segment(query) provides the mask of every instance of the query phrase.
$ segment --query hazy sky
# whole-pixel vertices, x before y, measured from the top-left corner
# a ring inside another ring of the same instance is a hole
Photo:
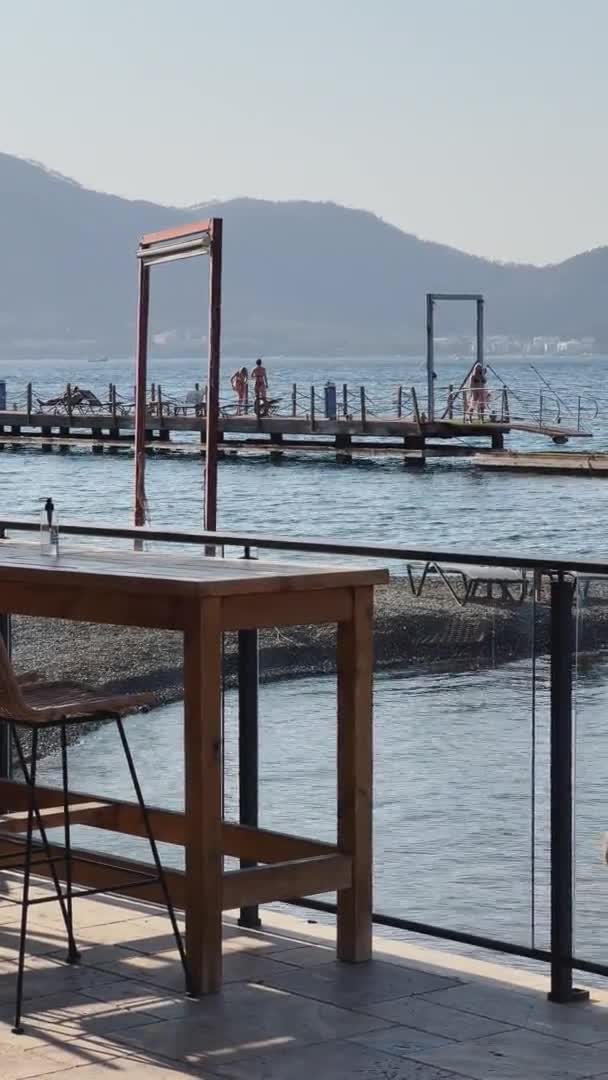
[[[281,199],[326,199],[371,210],[408,231],[495,258],[550,262],[608,241],[607,192],[608,0],[0,0],[0,150],[38,160],[97,189],[179,205],[240,195]]]

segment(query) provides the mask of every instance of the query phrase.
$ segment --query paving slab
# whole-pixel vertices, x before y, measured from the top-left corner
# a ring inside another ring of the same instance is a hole
[[[19,909],[3,901],[0,890],[0,1080],[21,1080],[55,1076],[60,1080],[170,1080],[182,1076],[244,1080],[330,1080],[558,1080],[608,1080],[608,989],[593,990],[590,1003],[559,1007],[547,1001],[548,978],[545,968],[508,965],[424,947],[409,940],[375,939],[375,961],[352,966],[335,960],[335,928],[263,908],[264,929],[250,933],[229,916],[225,927],[223,992],[196,1001],[185,997],[183,973],[165,913],[159,906],[110,898],[82,900],[74,906],[82,963],[74,968],[64,963],[64,928],[57,904],[33,906],[25,979],[24,1036],[14,1036],[11,1030],[15,991]],[[4,896],[17,894],[19,882],[15,875],[2,882]]]
[[[191,1003],[188,1016],[139,1029],[134,1028],[116,1035],[117,1044],[142,1049],[192,1066],[201,1063],[213,1065],[228,1060],[258,1055],[268,1048],[275,1050],[284,1046],[299,1047],[374,1030],[387,1025],[382,1020],[257,984],[238,983],[227,986],[222,993]]]

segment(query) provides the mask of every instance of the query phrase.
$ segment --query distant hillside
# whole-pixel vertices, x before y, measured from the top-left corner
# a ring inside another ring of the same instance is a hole
[[[487,298],[487,333],[591,335],[608,341],[608,317],[605,313],[604,282],[608,273],[608,248],[599,248],[548,268],[502,265],[408,235],[371,214],[326,203],[298,202],[280,203],[243,199],[182,210],[90,191],[33,163],[0,154],[0,350],[5,355],[130,353],[135,333],[137,239],[143,232],[217,212],[225,219],[224,349],[231,352],[398,351],[412,344],[422,344],[424,331],[424,294],[427,290],[483,292]],[[206,263],[202,260],[158,269],[153,276],[153,331],[204,334],[206,321]],[[442,310],[440,334],[472,327],[472,313],[453,306]],[[178,351],[169,336],[166,350]]]

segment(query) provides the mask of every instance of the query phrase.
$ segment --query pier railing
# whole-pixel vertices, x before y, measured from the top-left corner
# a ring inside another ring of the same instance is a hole
[[[549,963],[553,1000],[574,1001],[573,969],[608,976],[608,964],[590,943],[604,919],[607,871],[597,833],[603,812],[605,729],[597,703],[597,672],[584,670],[586,657],[601,646],[608,591],[608,561],[453,548],[301,538],[232,531],[203,532],[62,521],[62,534],[87,541],[194,546],[219,556],[255,558],[263,551],[278,557],[376,561],[401,570],[385,616],[385,595],[378,595],[377,650],[380,662],[376,680],[375,923],[390,930],[414,933]],[[238,787],[235,799],[243,825],[258,823],[258,638],[253,630],[238,635]],[[577,804],[575,742],[588,772],[582,786],[594,802]],[[37,522],[0,517],[1,535],[37,531]],[[331,916],[334,904],[300,897],[292,901]],[[258,911],[249,908],[240,914],[243,925],[253,925]],[[579,853],[574,842],[575,821],[585,826]],[[578,940],[575,914],[592,923]],[[293,814],[299,811],[293,787]],[[575,882],[582,898],[578,909]]]
[[[272,380],[265,402],[258,400],[251,386],[247,386],[243,399],[225,388],[219,398],[220,415],[226,417],[244,415],[272,415],[305,419],[358,420],[390,418],[424,421],[426,393],[422,388],[403,384],[371,387],[332,381],[319,385],[278,380]],[[508,385],[498,377],[489,381],[480,403],[469,385],[442,385],[436,387],[436,419],[462,421],[481,418],[493,422],[530,421],[542,428],[562,424],[579,431],[608,410],[608,397],[589,394],[578,389]],[[102,389],[89,390],[70,383],[49,395],[30,384],[7,394],[4,411],[26,415],[47,415],[53,417],[133,417],[135,409],[134,388],[119,387],[111,382]],[[177,391],[152,382],[147,391],[147,413],[150,418],[201,417],[206,416],[206,386],[197,383],[189,390]]]

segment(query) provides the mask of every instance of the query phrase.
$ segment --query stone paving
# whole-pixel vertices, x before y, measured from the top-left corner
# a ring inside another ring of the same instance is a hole
[[[263,931],[242,931],[230,917],[225,925],[225,985],[222,994],[194,1002],[184,997],[182,973],[165,916],[156,906],[114,898],[81,899],[75,909],[82,963],[76,968],[64,965],[65,944],[60,914],[54,903],[34,907],[25,982],[24,1035],[12,1035],[19,908],[6,900],[20,885],[6,876],[0,879],[0,1080],[24,1080],[29,1077],[78,1080],[195,1077],[231,1080],[520,1080],[608,1079],[608,990],[593,990],[590,1003],[561,1007],[547,1002],[547,974],[531,972],[378,937],[373,962],[356,967],[334,961],[333,928],[265,910]]]

